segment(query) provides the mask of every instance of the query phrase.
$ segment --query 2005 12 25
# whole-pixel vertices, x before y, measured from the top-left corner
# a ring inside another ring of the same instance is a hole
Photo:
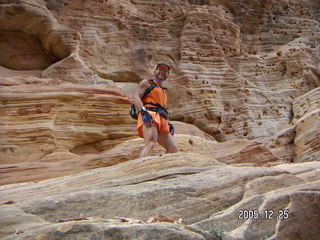
[[[269,210],[265,210],[261,213],[256,209],[250,210],[246,209],[242,209],[238,211],[239,215],[238,214],[238,219],[244,220],[249,219],[255,220],[262,219],[266,219],[271,220],[276,219],[285,220],[289,218],[289,210],[287,209],[283,209],[285,210],[280,209],[279,211]]]

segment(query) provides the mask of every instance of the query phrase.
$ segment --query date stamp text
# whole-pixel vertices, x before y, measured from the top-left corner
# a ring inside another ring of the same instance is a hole
[[[250,210],[246,209],[242,209],[238,211],[238,219],[245,220],[251,219],[254,220],[264,219],[269,220],[277,220],[277,219],[281,220],[285,220],[289,219],[289,210],[287,209],[281,209],[277,211],[273,210],[265,210],[262,212],[258,212],[260,211],[256,209]]]

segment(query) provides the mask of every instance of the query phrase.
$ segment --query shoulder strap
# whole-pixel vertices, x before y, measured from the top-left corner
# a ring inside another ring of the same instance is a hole
[[[157,85],[154,81],[150,79],[151,80],[148,80],[151,84],[145,92],[142,98],[142,99],[148,95]]]

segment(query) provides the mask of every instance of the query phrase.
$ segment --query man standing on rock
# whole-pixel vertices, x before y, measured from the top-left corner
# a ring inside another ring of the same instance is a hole
[[[140,154],[140,157],[144,157],[150,155],[157,142],[166,149],[166,153],[173,153],[178,152],[178,148],[174,138],[174,130],[173,125],[168,122],[168,113],[166,109],[167,101],[166,88],[162,87],[163,82],[167,80],[170,70],[170,65],[163,63],[159,63],[154,71],[155,79],[150,80],[146,79],[142,80],[136,87],[134,98],[134,105],[139,111],[137,127],[138,135],[144,139],[145,144],[144,148]]]

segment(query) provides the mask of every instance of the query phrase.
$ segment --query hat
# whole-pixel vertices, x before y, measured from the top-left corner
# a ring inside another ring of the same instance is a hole
[[[156,69],[160,68],[165,69],[169,72],[171,68],[170,67],[168,64],[164,63],[159,63],[156,67]]]

